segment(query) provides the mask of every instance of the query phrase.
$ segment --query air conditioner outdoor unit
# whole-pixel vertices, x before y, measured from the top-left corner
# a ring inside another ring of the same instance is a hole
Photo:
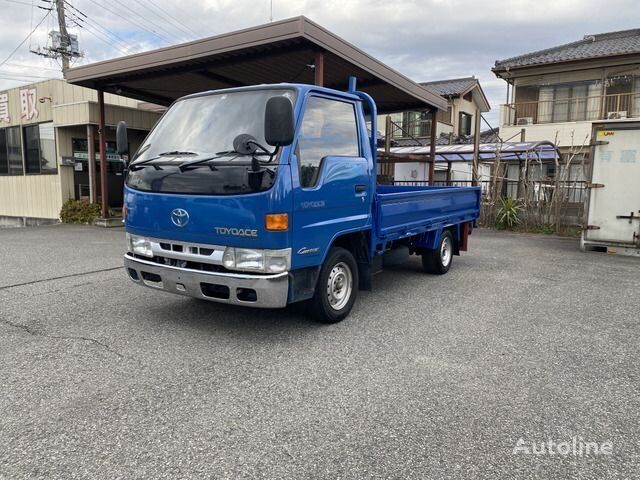
[[[533,123],[533,117],[518,117],[516,123],[518,126],[527,125],[532,125]]]
[[[627,111],[611,111],[613,112],[608,112],[607,117],[607,119],[626,119],[627,117]]]

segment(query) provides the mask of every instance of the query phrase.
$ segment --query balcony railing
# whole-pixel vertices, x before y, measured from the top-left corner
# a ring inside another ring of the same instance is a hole
[[[390,130],[390,136],[395,139],[400,138],[422,138],[430,136],[431,120],[429,119],[417,119],[419,120],[397,122],[391,121]]]
[[[504,105],[502,125],[523,126],[534,124],[585,121],[590,121],[608,119],[635,118],[640,117],[640,93],[626,93],[594,96],[570,98],[508,104]]]

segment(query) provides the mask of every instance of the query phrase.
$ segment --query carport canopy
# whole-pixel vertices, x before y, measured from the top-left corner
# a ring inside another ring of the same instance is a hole
[[[377,103],[379,114],[414,109],[447,109],[445,99],[401,74],[305,17],[301,16],[186,43],[78,67],[67,71],[64,76],[70,83],[166,106],[179,97],[196,92],[240,86],[288,82],[314,84],[346,91],[350,75],[358,79],[358,89],[369,93]]]
[[[549,141],[538,141],[536,142],[519,142],[485,143],[479,145],[478,158],[480,162],[487,162],[494,161],[499,155],[502,162],[520,162],[536,160],[554,160],[561,157],[555,144]],[[431,146],[407,146],[405,147],[392,147],[387,154],[382,149],[378,152],[385,157],[382,161],[393,163],[412,162],[421,161],[425,162],[431,159]],[[435,149],[435,162],[469,162],[474,160],[474,144],[456,144],[454,145],[438,145]]]

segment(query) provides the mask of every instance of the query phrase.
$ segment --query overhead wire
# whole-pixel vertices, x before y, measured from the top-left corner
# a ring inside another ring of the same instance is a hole
[[[15,48],[1,63],[0,61],[0,66],[4,65],[24,44],[33,34],[40,26],[44,21],[50,15],[51,11],[48,11],[42,19],[38,23],[29,33]]]
[[[108,43],[110,46],[115,47],[127,55],[133,53],[127,41],[115,33],[108,30],[72,4],[68,0],[64,0],[66,5],[70,7],[73,11],[69,12],[73,15],[76,22],[80,28],[87,28],[89,33],[98,38],[102,41]],[[104,38],[102,36],[109,38],[113,44],[112,44]]]
[[[170,13],[164,8],[153,0],[134,0],[138,3],[151,12],[163,21],[168,22],[177,30],[187,35],[187,39],[191,40],[203,36],[192,26],[187,25],[178,18],[177,16]],[[143,1],[149,4],[149,8],[143,5]]]
[[[152,13],[158,17],[158,13],[153,9],[151,9],[138,1],[136,3],[145,11],[142,14],[134,9],[132,5],[126,5],[120,0],[112,0],[119,4],[128,9],[133,13],[138,16],[139,20],[145,22],[153,31],[153,27],[163,32],[169,36],[169,38],[174,37],[176,33],[172,33],[169,29],[162,25],[160,25],[148,15],[144,14],[147,12]],[[167,21],[161,17],[159,17],[161,22],[167,23]],[[174,26],[172,22],[168,22],[170,25]]]
[[[166,37],[148,28],[142,24],[134,21],[124,16],[102,4],[97,2],[96,0],[89,0],[90,2],[112,14],[124,20],[134,26],[140,28],[162,40],[166,42],[171,43],[171,41]]]

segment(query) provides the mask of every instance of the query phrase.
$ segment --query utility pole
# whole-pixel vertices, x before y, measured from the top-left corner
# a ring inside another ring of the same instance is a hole
[[[65,11],[64,0],[56,0],[56,6],[58,21],[61,37],[61,45],[64,50],[68,51],[70,46],[70,39],[67,31],[65,17]],[[67,53],[62,52],[61,54],[62,66],[62,70],[64,74],[69,68],[69,57]]]
[[[55,8],[56,8],[59,31],[50,31],[49,36],[51,40],[51,45],[46,47],[39,47],[30,51],[33,53],[48,58],[61,59],[63,73],[69,69],[71,58],[78,58],[83,56],[82,52],[79,50],[77,36],[69,33],[67,29],[65,13],[65,0],[55,0]],[[53,2],[51,8],[37,7],[51,11],[53,8]]]

